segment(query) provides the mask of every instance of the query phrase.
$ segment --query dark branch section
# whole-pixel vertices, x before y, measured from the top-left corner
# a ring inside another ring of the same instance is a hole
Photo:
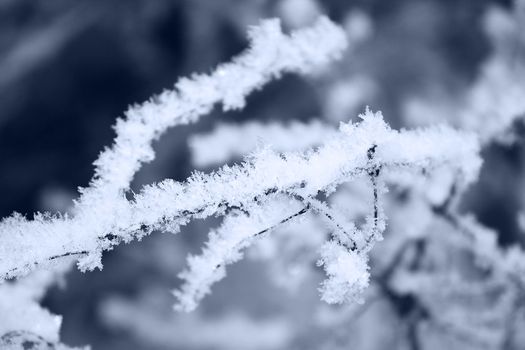
[[[367,150],[367,156],[368,160],[371,165],[368,169],[368,174],[371,180],[372,185],[373,189],[373,204],[374,210],[373,214],[374,222],[377,230],[377,225],[379,217],[379,199],[377,179],[380,175],[381,165],[376,165],[372,164],[374,160],[374,157],[376,153],[377,145],[374,145]]]
[[[263,235],[273,230],[279,226],[284,224],[294,219],[295,218],[307,213],[310,208],[309,204],[307,206],[303,208],[297,212],[283,219],[274,225],[265,229],[262,230],[254,234],[252,237],[253,238]],[[224,265],[220,264],[219,264],[215,266],[215,269],[217,269]]]

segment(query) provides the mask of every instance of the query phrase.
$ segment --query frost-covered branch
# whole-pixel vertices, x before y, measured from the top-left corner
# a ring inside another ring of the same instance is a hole
[[[315,197],[320,192],[331,193],[341,184],[359,177],[374,175],[379,168],[392,172],[399,168],[421,169],[442,166],[455,167],[466,182],[474,179],[478,170],[477,143],[473,137],[447,128],[396,132],[387,127],[380,114],[367,113],[360,124],[342,124],[338,137],[327,142],[315,152],[278,154],[264,149],[242,165],[224,168],[208,175],[197,173],[182,184],[169,180],[147,187],[130,202],[122,198],[119,204],[119,214],[111,226],[113,231],[103,233],[104,243],[110,247],[119,242],[139,238],[155,229],[176,231],[191,219],[225,214],[228,208],[241,208],[251,215],[239,214],[226,220],[235,224],[226,227],[226,232],[218,236],[221,240],[214,239],[206,248],[212,251],[201,259],[194,259],[193,273],[187,274],[196,286],[180,295],[198,299],[208,291],[204,288],[222,276],[224,264],[238,259],[238,251],[246,246],[255,233],[263,231],[287,217],[276,202],[283,195],[298,203],[297,196],[304,198]],[[46,263],[50,257],[73,252],[83,252],[96,253],[99,246],[91,247],[81,240],[73,241],[75,247],[60,245],[41,250],[42,244],[33,239],[20,240],[20,236],[34,228],[53,236],[73,233],[80,223],[73,218],[64,217],[23,223],[30,227],[21,227],[19,222],[14,222],[10,231],[20,230],[18,235],[12,235],[13,240],[5,242],[7,260],[13,262],[10,269],[4,273],[9,277],[34,264]],[[326,255],[323,260],[331,281],[335,278],[344,278],[335,285],[352,282],[347,276],[335,275],[339,270],[360,272],[359,266],[364,267],[367,262],[351,265],[362,258],[332,260],[334,250],[325,247]],[[353,256],[366,252],[361,244],[359,252],[347,251],[333,240],[329,245],[345,256]],[[23,255],[27,251],[39,252],[38,260],[33,256]],[[373,221],[378,221],[378,208],[374,208]],[[324,289],[331,292],[335,290],[333,283]],[[332,296],[325,298],[330,301],[343,301]],[[345,295],[352,288],[340,289]],[[368,233],[376,235],[378,230],[372,230]],[[304,200],[307,205],[312,205],[312,201]],[[32,246],[20,246],[21,242]],[[448,142],[435,142],[444,139]]]
[[[210,75],[195,75],[190,78],[182,78],[175,85],[175,89],[166,91],[139,106],[133,106],[126,113],[126,119],[118,119],[115,129],[117,134],[113,146],[102,153],[95,163],[95,176],[90,186],[90,190],[86,190],[80,201],[86,201],[93,189],[97,189],[97,193],[109,191],[114,193],[127,188],[133,176],[143,163],[151,161],[155,156],[151,144],[168,128],[197,121],[199,117],[210,112],[215,103],[222,103],[225,111],[244,107],[246,96],[267,82],[287,72],[310,73],[319,69],[340,56],[346,45],[344,34],[341,29],[325,18],[321,18],[314,26],[295,32],[288,36],[282,33],[278,19],[263,21],[260,26],[252,28],[249,33],[251,44],[249,51],[233,59],[231,63],[222,64]]]
[[[2,279],[20,276],[32,270],[38,265],[47,265],[64,257],[73,257],[79,260],[79,267],[84,270],[101,266],[100,258],[103,251],[122,241],[128,241],[140,235],[136,232],[143,232],[143,219],[127,221],[130,215],[135,215],[138,207],[149,210],[148,205],[139,199],[133,204],[126,200],[124,194],[142,163],[150,161],[154,158],[152,144],[167,128],[196,121],[201,115],[208,113],[216,103],[222,102],[224,111],[243,107],[246,95],[270,80],[286,72],[308,73],[317,70],[339,56],[346,46],[346,42],[343,31],[326,18],[321,18],[314,26],[294,32],[289,36],[282,34],[278,20],[263,21],[260,26],[252,28],[250,32],[251,45],[249,50],[226,64],[220,65],[211,75],[197,75],[179,80],[174,89],[166,91],[141,105],[130,107],[125,118],[118,120],[115,127],[116,137],[113,146],[105,150],[95,162],[95,175],[89,187],[81,190],[82,195],[75,205],[72,216],[52,216],[48,214],[36,214],[33,220],[28,220],[17,214],[0,222],[0,274]],[[169,182],[159,186],[170,187]],[[162,219],[157,217],[156,222]]]
[[[180,183],[169,180],[147,187],[130,202],[122,196],[106,204],[106,213],[99,212],[96,221],[82,213],[69,217],[48,217],[40,214],[32,222],[16,216],[4,220],[1,225],[2,261],[1,271],[3,278],[16,277],[32,269],[38,264],[48,264],[53,257],[87,253],[79,259],[81,270],[92,269],[100,265],[100,252],[123,241],[128,242],[157,230],[178,231],[180,225],[186,224],[189,220],[224,214],[228,208],[237,207],[249,211],[258,203],[253,200],[265,195],[294,192],[304,197],[310,196],[314,197],[320,192],[332,193],[340,184],[369,173],[371,164],[367,152],[373,145],[377,146],[374,168],[379,166],[383,169],[407,168],[420,169],[444,165],[456,168],[467,182],[475,179],[480,163],[477,153],[477,143],[473,136],[442,127],[434,129],[398,132],[390,129],[384,122],[380,114],[368,112],[360,124],[342,124],[338,137],[329,141],[317,151],[281,154],[264,149],[240,166],[224,167],[219,171],[206,175],[197,172],[185,182]]]
[[[382,208],[379,204],[379,191],[377,181],[381,170],[392,171],[403,169],[420,170],[445,165],[454,167],[468,181],[473,179],[479,168],[479,160],[476,156],[477,144],[474,137],[446,128],[399,132],[391,130],[384,122],[381,115],[367,111],[360,124],[342,124],[338,135],[315,151],[277,154],[265,149],[252,156],[252,164],[246,164],[255,171],[249,174],[250,181],[242,180],[236,188],[261,188],[241,198],[235,199],[234,204],[245,211],[227,219],[219,231],[213,231],[201,256],[190,256],[188,260],[189,268],[181,276],[186,282],[175,294],[179,300],[179,309],[192,310],[203,296],[209,292],[210,285],[224,277],[226,264],[237,261],[242,257],[241,250],[247,247],[262,232],[267,232],[278,223],[285,223],[309,210],[316,212],[327,220],[334,233],[335,238],[322,247],[322,262],[329,277],[323,288],[324,299],[330,302],[340,302],[354,298],[358,294],[353,286],[359,281],[361,291],[367,283],[367,279],[361,281],[359,276],[350,278],[349,274],[366,277],[367,271],[366,255],[374,241],[380,240],[385,226]],[[360,177],[371,177],[374,208],[364,227],[359,230],[316,198],[320,192],[328,195],[343,183],[354,180]],[[437,138],[452,143],[439,150],[435,147],[424,149],[430,144],[435,145]],[[222,170],[231,173],[239,168],[226,168]],[[236,189],[238,196],[242,192]]]

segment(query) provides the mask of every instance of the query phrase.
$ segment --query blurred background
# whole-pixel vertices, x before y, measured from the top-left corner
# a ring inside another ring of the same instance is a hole
[[[348,53],[326,73],[312,77],[286,76],[250,96],[244,111],[223,113],[217,108],[198,124],[173,129],[156,144],[157,158],[136,176],[133,187],[137,192],[142,185],[168,178],[184,180],[194,168],[187,139],[193,134],[210,132],[219,122],[239,123],[251,120],[266,122],[319,119],[336,126],[339,121],[354,120],[366,105],[382,112],[391,126],[396,128],[445,122],[460,126],[464,122],[412,111],[424,101],[429,105],[453,108],[456,99],[478,79],[483,65],[498,48],[487,28],[487,14],[493,7],[510,11],[511,1],[481,0],[251,0],[130,0],[126,1],[0,0],[0,212],[3,218],[15,211],[26,214],[44,210],[66,212],[77,195],[77,186],[87,186],[93,174],[92,163],[114,136],[111,126],[127,107],[169,87],[180,77],[196,72],[206,72],[247,48],[246,29],[265,18],[280,17],[286,31],[306,26],[323,13],[344,27],[351,43]],[[294,294],[271,283],[265,262],[245,260],[230,268],[228,278],[217,285],[195,314],[172,314],[170,289],[178,285],[177,272],[183,269],[186,253],[198,251],[211,222],[198,222],[187,227],[177,236],[159,233],[104,254],[104,270],[84,274],[72,269],[63,286],[50,289],[43,302],[52,312],[63,315],[62,342],[71,345],[91,344],[94,349],[277,349],[292,345],[298,349],[345,348],[347,339],[358,332],[352,327],[317,332],[314,337],[308,322],[319,303],[315,281],[303,283]],[[499,231],[502,245],[524,240],[517,217],[523,205],[523,144],[519,142],[493,143],[483,149],[485,163],[480,180],[466,195],[461,207],[476,214],[482,223]],[[376,343],[354,348],[382,348],[396,339],[394,319],[389,326],[377,332]],[[291,341],[287,327],[293,323],[303,325]],[[380,307],[376,311],[388,325],[388,314]],[[369,328],[362,328],[359,336],[365,338]]]

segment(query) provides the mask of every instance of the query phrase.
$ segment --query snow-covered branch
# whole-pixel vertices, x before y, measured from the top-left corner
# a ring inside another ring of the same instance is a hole
[[[480,163],[477,157],[477,142],[473,136],[445,128],[398,132],[390,129],[384,122],[381,115],[367,111],[360,124],[342,124],[338,135],[315,151],[277,154],[265,149],[253,155],[250,163],[245,163],[243,167],[225,167],[212,175],[216,180],[233,174],[233,178],[221,184],[214,183],[208,193],[226,185],[229,197],[233,191],[234,196],[229,199],[221,192],[222,202],[242,210],[227,218],[221,229],[210,233],[210,240],[200,256],[190,256],[188,260],[189,268],[181,276],[186,282],[175,294],[179,300],[178,309],[192,310],[203,296],[208,293],[211,284],[223,278],[225,274],[224,266],[242,258],[241,250],[250,245],[256,237],[271,230],[279,223],[284,224],[311,210],[327,220],[335,238],[324,246],[321,261],[329,277],[323,288],[324,299],[330,302],[340,302],[355,298],[354,281],[363,286],[368,285],[360,278],[349,279],[349,274],[366,277],[367,271],[367,253],[375,241],[380,240],[385,223],[378,197],[381,186],[377,184],[381,169],[387,172],[407,169],[419,171],[445,165],[453,168],[461,174],[465,182],[475,179]],[[338,220],[336,212],[314,198],[321,193],[328,195],[343,183],[362,177],[371,177],[374,207],[364,227],[359,231],[351,223],[339,224],[344,218]],[[435,147],[438,139],[447,140],[441,150]],[[212,180],[200,178],[207,184]]]
[[[106,230],[91,232],[89,236],[84,236],[86,223],[82,216],[52,218],[41,216],[31,222],[19,217],[13,217],[3,222],[3,231],[11,234],[2,236],[3,262],[2,277],[16,277],[38,265],[47,264],[56,257],[78,255],[81,269],[94,269],[100,262],[99,255],[103,249],[108,249],[121,242],[128,242],[157,230],[177,232],[181,226],[193,219],[200,219],[215,215],[236,215],[240,212],[251,213],[283,195],[292,200],[315,198],[320,193],[329,194],[336,190],[338,185],[358,178],[378,174],[379,168],[383,172],[430,169],[442,166],[455,169],[465,183],[474,180],[479,169],[478,145],[475,137],[446,127],[399,132],[389,128],[380,114],[367,111],[359,124],[342,124],[338,135],[327,142],[316,151],[287,153],[281,154],[264,149],[254,154],[242,164],[231,167],[226,166],[208,175],[196,173],[183,183],[168,180],[146,187],[130,201],[122,197],[112,203],[113,207],[98,219]],[[250,226],[242,225],[242,234],[246,237],[251,237],[264,227],[255,225],[250,215]],[[268,215],[263,219],[276,225],[288,215],[282,214],[278,217]],[[232,235],[231,241],[245,242],[236,235]],[[222,245],[214,244],[211,249],[221,249]],[[359,251],[365,251],[366,245],[357,246]],[[371,230],[365,234],[377,235],[376,230]],[[209,266],[217,271],[215,262]],[[384,223],[375,223],[379,227],[384,227]],[[234,249],[243,248],[233,244]],[[221,257],[226,262],[232,259]]]
[[[131,232],[142,231],[142,219],[126,222],[125,218],[137,211],[133,207],[148,206],[139,200],[132,204],[125,200],[124,192],[128,189],[134,175],[143,163],[154,159],[152,144],[167,129],[174,126],[194,122],[202,115],[208,113],[216,103],[222,102],[225,110],[243,107],[246,95],[285,72],[309,73],[318,70],[340,55],[347,45],[343,31],[326,18],[321,18],[312,27],[297,31],[288,36],[282,33],[278,20],[263,21],[260,26],[252,28],[249,33],[251,41],[250,49],[226,64],[220,65],[211,75],[197,75],[179,80],[174,90],[168,90],[141,105],[130,107],[125,118],[118,120],[115,127],[116,137],[113,146],[105,150],[95,162],[95,175],[89,187],[81,190],[82,195],[75,205],[72,216],[36,214],[33,220],[28,220],[17,214],[0,222],[0,273],[2,279],[19,276],[27,273],[39,265],[48,264],[63,257],[72,257],[79,260],[79,266],[83,269],[90,269],[101,266],[100,259],[102,251],[123,240],[128,241],[138,235]],[[159,186],[170,187],[169,182]]]

